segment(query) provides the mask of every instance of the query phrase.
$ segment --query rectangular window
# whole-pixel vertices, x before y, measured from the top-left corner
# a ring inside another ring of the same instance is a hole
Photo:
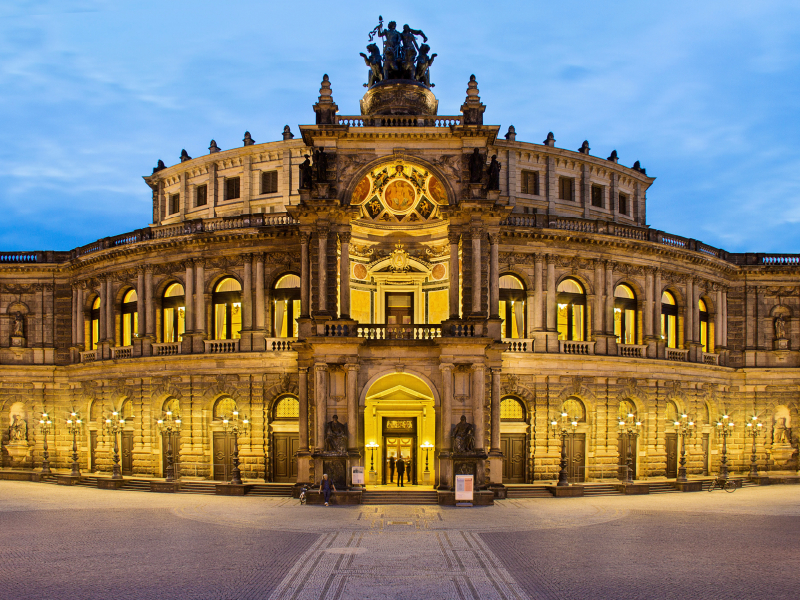
[[[574,199],[574,179],[567,177],[559,177],[559,199],[573,201]]]
[[[522,171],[522,177],[521,181],[522,187],[522,193],[526,194],[539,195],[539,173],[532,171]]]
[[[619,213],[627,215],[628,213],[628,198],[626,194],[620,193],[618,197],[618,201]]]
[[[277,171],[273,170],[274,171],[266,171],[261,173],[261,194],[268,194],[277,193],[278,189],[278,182]]]
[[[240,195],[240,177],[233,177],[225,179],[225,200],[239,199]]]
[[[592,206],[597,207],[603,207],[603,187],[596,185],[591,185],[591,202]]]
[[[178,213],[180,209],[180,194],[174,194],[170,196],[169,205],[169,209],[168,214],[173,215]]]
[[[205,206],[207,203],[207,185],[201,185],[196,187],[196,206]]]

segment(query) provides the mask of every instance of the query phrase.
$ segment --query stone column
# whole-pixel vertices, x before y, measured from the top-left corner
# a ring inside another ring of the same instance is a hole
[[[308,375],[308,367],[298,367],[299,422],[299,450],[306,453],[309,449],[308,428],[308,391],[307,387]]]
[[[327,413],[328,377],[328,365],[325,363],[315,363],[315,399],[316,421],[316,433],[315,446],[318,452],[324,451],[324,442]]]
[[[301,317],[308,317],[310,314],[310,279],[309,256],[309,249],[308,247],[310,235],[307,233],[300,233],[301,248]]]
[[[137,299],[138,327],[138,333],[140,337],[144,337],[146,334],[146,301],[145,278],[145,270],[140,267],[137,272]]]
[[[605,331],[610,335],[614,336],[614,263],[610,261],[605,261]]]
[[[108,301],[107,294],[107,288],[105,280],[100,280],[100,286],[99,290],[100,298],[100,309],[98,323],[98,351],[99,349],[99,341],[105,341],[107,336],[106,323],[107,316],[106,309],[106,305]]]
[[[660,269],[656,269],[655,273],[654,288],[654,305],[652,310],[654,325],[654,336],[657,340],[661,340],[663,333],[661,329],[661,311],[662,279],[661,281],[662,273]]]
[[[592,329],[597,333],[607,333],[606,327],[603,320],[608,324],[606,319],[604,319],[605,311],[605,298],[604,271],[602,262],[599,260],[595,260],[594,265],[595,301],[594,311],[595,315],[594,323]],[[610,324],[613,326],[613,319]]]
[[[244,260],[242,295],[242,329],[248,332],[252,330],[252,277],[252,255],[245,253]]]
[[[340,304],[339,311],[341,319],[349,319],[350,301],[350,268],[349,245],[351,238],[351,232],[347,231],[339,234],[341,245],[340,270]]]
[[[192,260],[187,260],[185,263],[185,284],[184,288],[185,296],[185,331],[188,333],[194,331],[194,308],[193,304],[194,300],[194,268]]]
[[[74,283],[72,286],[72,292],[71,331],[71,345],[74,346],[77,344],[78,312],[78,294],[79,296],[78,288]]]
[[[491,451],[495,453],[499,453],[501,448],[501,439],[500,426],[501,418],[500,414],[501,402],[501,368],[491,368],[492,377],[491,400]]]
[[[727,290],[722,290],[722,309],[723,313],[722,322],[722,327],[723,331],[722,336],[722,345],[727,348],[728,344],[727,334],[728,332],[727,327],[728,323],[727,302]]]
[[[696,305],[694,298],[694,280],[690,277],[688,277],[686,285],[686,299],[685,314],[684,341],[687,348],[688,348],[690,343],[695,341],[694,330],[694,312]]]
[[[557,327],[556,299],[557,297],[555,279],[555,257],[551,255],[547,255],[547,284],[546,303],[547,301],[546,312],[547,317],[546,326],[548,331],[556,331]]]
[[[542,256],[538,253],[534,255],[534,277],[535,293],[533,301],[533,318],[532,322],[534,331],[538,332],[544,330],[543,321],[543,309],[542,305],[544,298],[544,287],[542,261]]]
[[[489,314],[490,318],[499,318],[499,233],[493,233],[489,235],[490,245],[489,294]],[[526,337],[525,333],[520,337]]]
[[[475,430],[475,445],[476,451],[483,452],[485,445],[485,418],[484,414],[485,394],[485,366],[481,364],[473,365],[473,384],[472,388],[473,398],[473,415]]]
[[[78,295],[77,300],[77,305],[76,342],[79,347],[83,347],[85,344],[85,292],[83,284],[79,283],[77,290]]]
[[[652,269],[646,269],[645,284],[645,302],[644,329],[645,339],[649,341],[653,335],[653,274]]]
[[[153,270],[152,266],[146,266],[144,274],[144,285],[145,291],[144,296],[146,319],[145,317],[146,329],[146,335],[152,338],[155,338],[155,322],[153,296]]]
[[[358,441],[358,408],[357,385],[357,377],[359,364],[347,364],[346,379],[347,408],[348,420],[347,426],[348,428],[348,450],[353,451],[357,451]]]
[[[443,385],[442,396],[441,417],[440,450],[449,452],[452,448],[451,432],[452,426],[452,411],[453,389],[453,364],[441,364],[440,369],[442,373]]]
[[[318,279],[319,313],[327,313],[327,245],[329,228],[325,226],[318,226],[317,231],[319,245],[318,270]]]
[[[205,347],[203,340],[205,339],[206,325],[205,293],[204,264],[204,260],[195,260],[195,333],[197,334],[193,339],[193,352],[198,353],[204,353]]]
[[[105,307],[106,329],[106,338],[113,346],[115,342],[115,321],[114,317],[115,299],[113,293],[113,282],[110,276],[106,280],[106,301],[104,307]]]
[[[254,258],[256,274],[255,301],[254,311],[255,317],[255,328],[262,332],[265,328],[265,321],[264,272],[264,263],[265,259],[263,253],[258,253]]]
[[[483,233],[480,227],[473,227],[471,231],[472,243],[472,307],[471,314],[476,315],[481,314],[481,293],[482,289],[481,272],[482,263],[481,262],[481,240]]]
[[[724,345],[723,341],[723,293],[720,287],[716,292],[716,306],[714,323],[715,327],[714,343],[715,345],[714,352],[718,352],[717,347]]]
[[[449,305],[450,319],[459,319],[459,271],[458,248],[460,233],[451,229],[448,234],[448,238],[450,250],[449,273]]]

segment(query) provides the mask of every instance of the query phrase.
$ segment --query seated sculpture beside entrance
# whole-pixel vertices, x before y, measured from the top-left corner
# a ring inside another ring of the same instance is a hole
[[[325,452],[340,454],[346,454],[347,448],[347,428],[346,424],[340,423],[337,415],[333,415],[332,420],[326,424],[325,439]]]
[[[475,450],[475,443],[474,428],[473,424],[467,422],[466,417],[462,414],[459,424],[456,425],[453,431],[453,450],[454,454],[462,454],[473,453]]]

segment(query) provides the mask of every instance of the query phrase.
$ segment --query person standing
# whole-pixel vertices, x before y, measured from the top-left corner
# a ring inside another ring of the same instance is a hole
[[[413,458],[409,457],[406,466],[406,482],[412,485],[414,484],[413,479],[413,474],[412,459]]]
[[[324,504],[326,507],[329,506],[330,497],[332,491],[336,491],[335,485],[329,479],[327,474],[323,474],[323,478],[320,485],[319,491],[324,497]]]
[[[402,455],[396,460],[396,467],[397,471],[398,481],[397,485],[403,488],[403,479],[405,471],[405,462]]]
[[[390,483],[394,483],[395,462],[395,458],[393,454],[389,458],[389,467],[390,479]]]

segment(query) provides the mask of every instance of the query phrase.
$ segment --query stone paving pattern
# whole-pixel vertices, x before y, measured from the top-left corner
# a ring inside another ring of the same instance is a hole
[[[704,492],[655,496],[506,500],[489,507],[467,509],[432,506],[369,506],[331,507],[301,506],[293,499],[177,495],[101,490],[0,481],[0,600],[132,598],[233,599],[414,599],[418,598],[477,599],[570,598],[800,598],[800,486],[777,486],[737,490],[734,494]]]

